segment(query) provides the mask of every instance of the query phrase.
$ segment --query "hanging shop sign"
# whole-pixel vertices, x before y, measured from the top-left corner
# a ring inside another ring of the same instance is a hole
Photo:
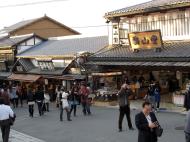
[[[155,48],[159,48],[163,46],[163,43],[161,35],[161,31],[159,30],[155,30],[151,31],[139,32],[129,33],[128,36],[130,46],[134,49],[146,48],[147,49]]]

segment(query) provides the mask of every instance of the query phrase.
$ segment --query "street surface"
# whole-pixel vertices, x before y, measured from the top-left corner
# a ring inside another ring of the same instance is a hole
[[[34,118],[28,118],[28,111],[26,105],[24,108],[20,108],[14,109],[17,115],[17,119],[12,129],[10,140],[12,142],[137,142],[137,134],[138,134],[137,130],[133,131],[126,130],[127,126],[124,120],[124,127],[125,131],[119,133],[117,127],[118,114],[118,110],[113,108],[93,107],[92,110],[93,113],[92,116],[83,116],[80,109],[76,118],[72,117],[73,121],[68,123],[66,120],[66,115],[64,115],[64,121],[62,122],[59,121],[59,112],[57,108],[51,107],[50,112],[45,114],[43,117],[39,117],[37,113],[37,109],[35,109],[35,114]],[[183,142],[184,140],[183,126],[185,121],[185,115],[174,113],[167,113],[161,112],[157,114],[158,118],[164,129],[164,134],[159,140],[159,142]],[[132,109],[132,120],[134,125],[134,116],[138,111]]]

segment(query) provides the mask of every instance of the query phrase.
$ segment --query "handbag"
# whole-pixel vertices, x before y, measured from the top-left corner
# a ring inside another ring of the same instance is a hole
[[[14,113],[13,117],[9,116],[9,122],[11,126],[14,125],[15,119],[16,119],[16,115]]]
[[[159,125],[160,126],[156,127],[155,131],[157,136],[157,137],[161,137],[163,133],[163,128]]]

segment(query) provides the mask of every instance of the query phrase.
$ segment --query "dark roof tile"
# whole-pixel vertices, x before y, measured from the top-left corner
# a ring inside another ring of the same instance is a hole
[[[166,9],[175,8],[186,6],[189,6],[190,4],[190,0],[153,0],[143,3],[128,7],[127,7],[113,11],[106,13],[105,17],[112,17],[124,15],[130,15],[142,13],[158,11]]]

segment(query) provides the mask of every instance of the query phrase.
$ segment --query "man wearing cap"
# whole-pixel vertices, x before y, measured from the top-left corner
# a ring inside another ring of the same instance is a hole
[[[16,117],[14,115],[14,113],[10,106],[4,104],[4,102],[3,98],[0,98],[0,124],[2,135],[3,142],[8,142],[9,139],[10,127],[12,124],[12,118]]]

